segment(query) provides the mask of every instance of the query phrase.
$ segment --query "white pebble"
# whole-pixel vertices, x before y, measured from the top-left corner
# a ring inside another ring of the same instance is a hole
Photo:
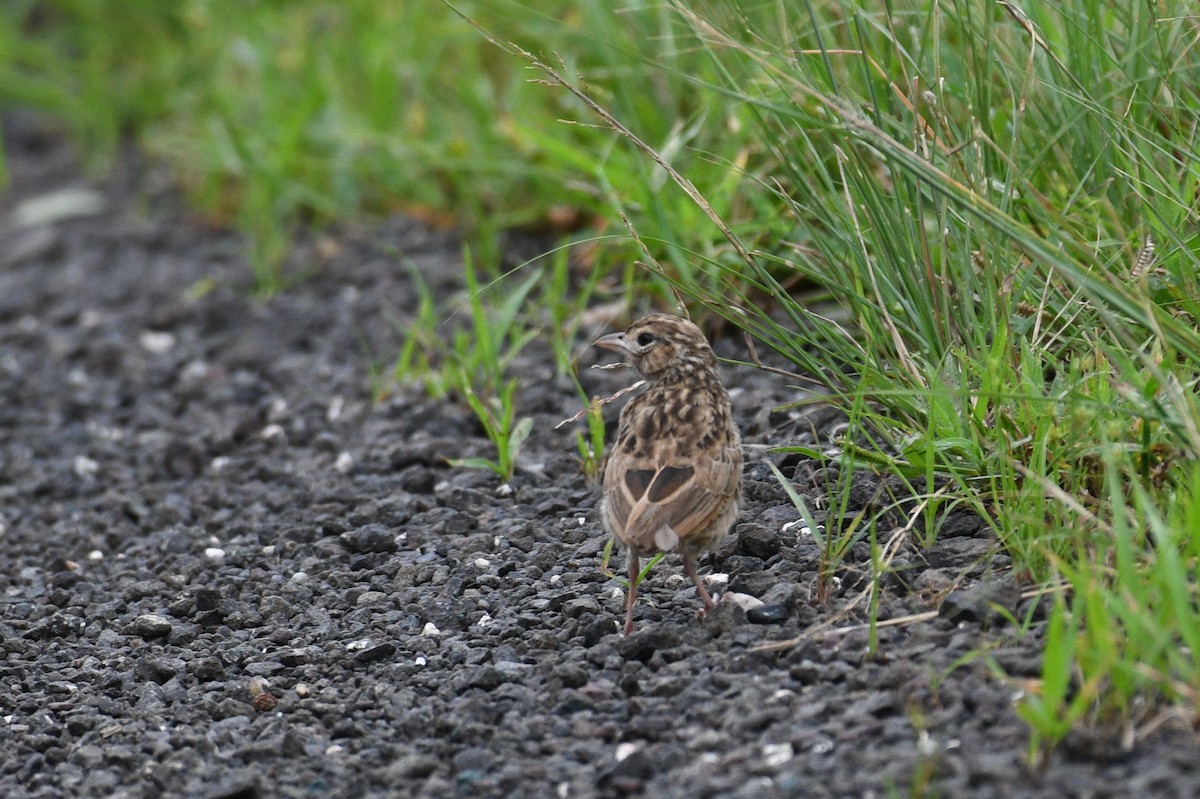
[[[179,378],[181,382],[194,384],[206,379],[209,373],[209,366],[203,359],[193,359],[183,366],[179,374]]]
[[[209,547],[204,550],[204,555],[211,560],[220,560],[224,558],[226,554],[225,550],[218,547]]]
[[[88,560],[95,562],[100,562],[104,560],[105,556],[103,552],[97,549],[92,549],[87,555]]]
[[[352,467],[354,463],[353,457],[348,451],[343,451],[338,456],[334,465],[336,471],[343,474],[347,473]]]
[[[731,601],[735,603],[744,610],[748,611],[753,608],[761,606],[764,604],[760,599],[747,594],[729,591],[722,595],[721,601]]]
[[[55,224],[64,220],[89,217],[100,214],[105,209],[105,197],[93,189],[65,188],[47,192],[25,200],[17,205],[12,213],[13,224],[17,227],[33,227],[39,225]]]
[[[495,489],[495,496],[501,498],[506,498],[511,496],[515,493],[513,487],[507,483],[503,483]]]
[[[280,425],[272,423],[263,428],[259,435],[263,440],[271,440],[277,438],[282,438],[284,435],[284,430]]]
[[[631,742],[622,742],[616,747],[615,758],[618,762],[622,761],[634,753],[640,748],[638,744]]]
[[[337,420],[342,414],[345,402],[343,397],[339,396],[334,396],[330,401],[326,414],[327,421],[333,422]]]
[[[270,556],[274,554],[276,550],[275,545],[264,545],[262,548],[262,554],[266,556]]]
[[[89,478],[94,476],[99,470],[99,463],[96,461],[84,455],[77,455],[73,461],[73,470],[78,477],[83,478]]]
[[[729,575],[726,573],[712,573],[704,578],[705,582],[717,585],[726,585],[729,581]]]
[[[142,332],[139,337],[139,341],[142,347],[149,352],[156,354],[161,354],[169,351],[176,345],[176,337],[171,332],[159,332],[146,330]]]
[[[553,574],[549,579],[550,585],[555,585],[559,583],[561,579],[561,575],[557,574]]]
[[[777,767],[787,762],[793,758],[794,752],[792,745],[789,743],[782,743],[778,744],[765,744],[762,749],[764,763],[770,767]]]
[[[299,571],[294,573],[290,579],[295,583],[299,583],[303,582],[307,580],[309,575],[303,571]]]
[[[493,617],[486,613],[476,622],[476,626],[482,628],[486,628],[490,626],[493,621]]]
[[[441,635],[441,632],[433,622],[427,622],[422,629],[422,635],[429,637]]]
[[[490,566],[490,562],[488,559],[480,557],[480,558],[475,559],[473,563],[475,567],[482,569],[486,569]]]
[[[427,663],[427,659],[423,656],[417,656],[414,660],[414,665],[418,667],[424,667]]]
[[[212,459],[210,463],[210,470],[215,473],[222,471],[229,463],[231,459],[227,456],[217,456]]]

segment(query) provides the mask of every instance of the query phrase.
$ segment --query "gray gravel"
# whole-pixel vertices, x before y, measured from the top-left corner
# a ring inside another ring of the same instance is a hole
[[[488,452],[481,428],[462,403],[433,401],[410,389],[373,403],[368,374],[392,358],[417,299],[399,252],[444,297],[458,286],[460,246],[452,237],[401,218],[315,235],[299,244],[292,265],[310,276],[264,303],[247,296],[241,244],[188,213],[160,173],[128,155],[102,184],[87,182],[63,140],[33,117],[10,114],[4,133],[12,184],[0,200],[0,655],[0,795],[16,797],[298,797],[348,796],[499,797],[859,797],[901,795],[996,797],[1200,796],[1194,738],[1169,724],[1125,752],[1118,730],[1073,737],[1038,774],[1026,766],[1027,731],[1012,710],[1020,681],[1038,676],[1039,608],[1025,636],[1006,626],[998,605],[1024,617],[1030,609],[980,520],[961,515],[942,520],[945,534],[927,550],[905,540],[881,586],[879,618],[929,617],[880,629],[873,648],[864,628],[871,552],[866,540],[853,546],[825,605],[814,599],[819,551],[766,465],[771,456],[818,509],[837,474],[802,458],[767,454],[762,444],[817,444],[836,418],[772,411],[795,394],[776,376],[732,367],[726,374],[748,445],[746,506],[735,537],[701,564],[716,592],[744,594],[697,621],[697,598],[676,562],[661,564],[645,583],[635,635],[621,637],[622,585],[598,569],[604,541],[595,503],[574,456],[573,433],[553,425],[578,409],[578,396],[537,341],[516,362],[522,412],[536,422],[519,474],[505,487],[490,473],[450,469],[445,458]],[[885,510],[886,480],[856,475],[850,512]],[[629,380],[628,373],[582,371],[588,391],[607,394]],[[739,342],[719,341],[718,351],[739,357]],[[767,652],[760,645],[791,639],[796,644]],[[996,679],[988,661],[1006,669],[1012,680]]]

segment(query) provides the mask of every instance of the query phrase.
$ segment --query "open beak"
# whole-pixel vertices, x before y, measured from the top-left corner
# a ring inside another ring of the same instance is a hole
[[[631,354],[624,332],[610,333],[592,342],[594,346],[621,354],[627,356]]]

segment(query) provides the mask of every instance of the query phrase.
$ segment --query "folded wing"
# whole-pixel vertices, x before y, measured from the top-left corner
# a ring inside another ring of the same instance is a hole
[[[690,464],[679,463],[649,464],[650,468],[639,468],[639,463],[628,463],[623,470],[618,458],[611,460],[605,478],[606,492],[604,510],[609,528],[627,544],[643,552],[657,550],[670,551],[676,548],[680,540],[699,530],[705,530],[721,512],[727,499],[737,491],[742,459],[740,447],[724,447],[715,458],[705,458]]]

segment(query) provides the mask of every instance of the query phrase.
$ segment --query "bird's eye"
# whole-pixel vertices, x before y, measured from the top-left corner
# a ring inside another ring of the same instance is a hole
[[[651,334],[647,332],[642,332],[637,338],[637,344],[641,347],[647,347],[654,343],[655,337]]]

